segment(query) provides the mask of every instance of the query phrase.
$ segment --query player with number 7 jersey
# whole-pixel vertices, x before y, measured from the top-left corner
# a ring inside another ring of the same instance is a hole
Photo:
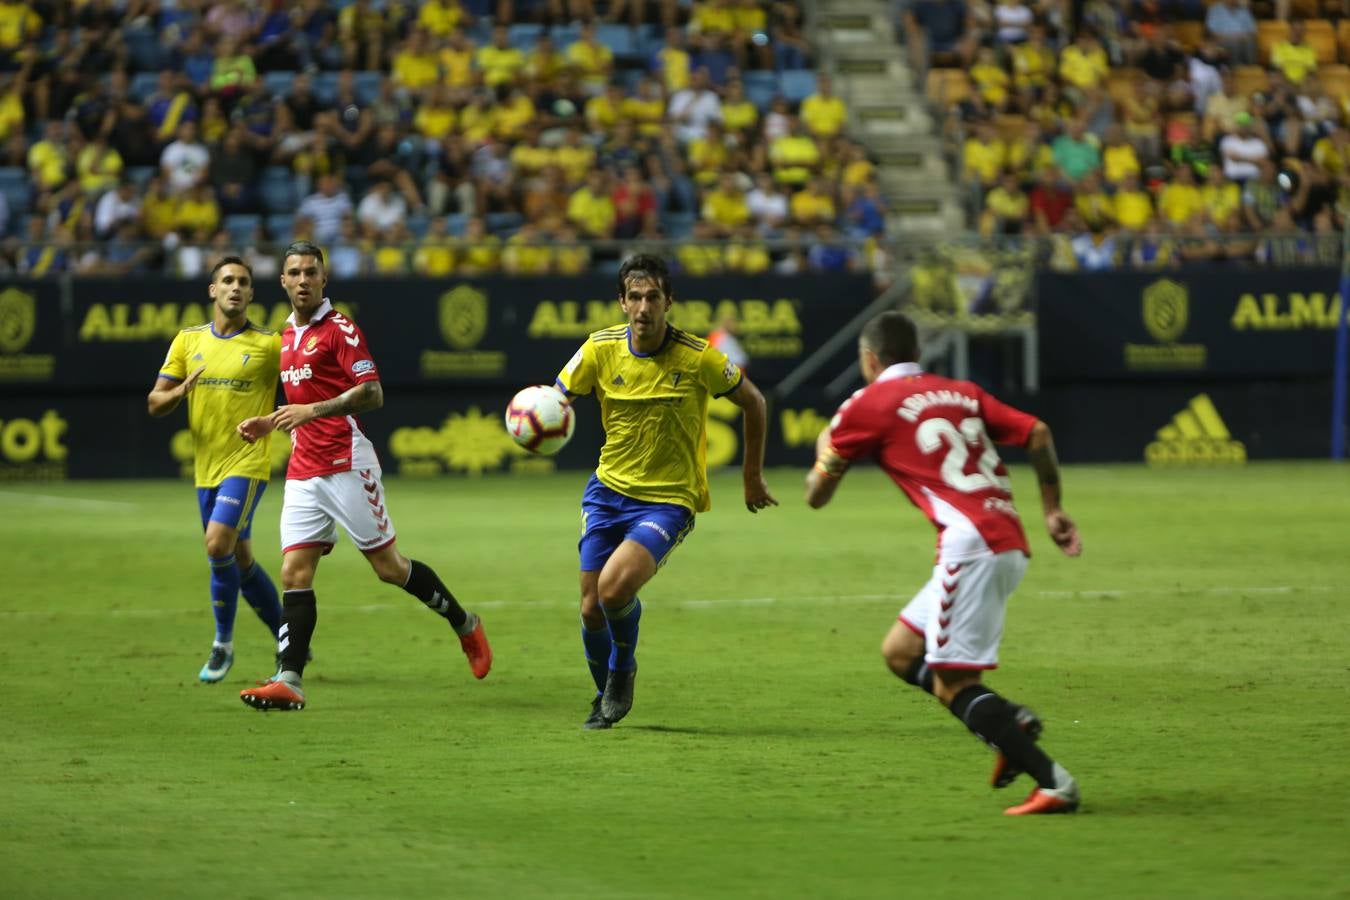
[[[883,658],[897,677],[932,694],[971,731],[999,752],[991,782],[996,789],[1009,785],[1024,772],[1038,783],[1026,802],[1005,811],[1013,815],[1074,811],[1080,803],[1077,782],[1035,744],[1043,725],[1033,712],[1000,696],[982,683],[982,672],[997,667],[1007,602],[1025,573],[1030,547],[1013,502],[1010,481],[995,444],[1025,446],[1039,482],[1046,524],[1052,538],[1069,557],[1082,552],[1077,528],[1060,507],[1059,473],[1049,426],[1035,417],[1000,402],[977,386],[922,371],[916,324],[899,312],[886,312],[866,323],[859,338],[859,363],[867,385],[845,402],[817,442],[817,461],[807,480],[806,502],[815,509],[827,505],[850,464],[871,457],[938,529],[938,554],[927,582],[901,611],[882,645]]]

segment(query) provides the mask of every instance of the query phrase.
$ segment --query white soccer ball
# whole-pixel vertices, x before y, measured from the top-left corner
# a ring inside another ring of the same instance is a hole
[[[572,437],[575,427],[575,415],[571,404],[563,393],[554,387],[538,385],[522,389],[510,401],[505,414],[505,426],[513,441],[526,450],[539,455],[552,455],[562,449]]]

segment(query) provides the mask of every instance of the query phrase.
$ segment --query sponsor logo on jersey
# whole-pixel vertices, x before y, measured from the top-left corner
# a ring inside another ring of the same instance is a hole
[[[362,359],[353,363],[351,367],[352,374],[358,376],[375,369],[375,365],[372,359]]]
[[[253,379],[245,379],[222,377],[200,377],[197,382],[197,387],[222,387],[234,390],[245,391],[249,389],[253,383]]]
[[[309,363],[299,367],[291,367],[281,371],[280,377],[283,384],[297,385],[302,381],[313,378],[313,371]]]
[[[1234,440],[1209,396],[1201,394],[1190,401],[1187,407],[1173,416],[1172,421],[1156,432],[1156,440],[1147,445],[1144,455],[1148,465],[1172,465],[1243,464],[1247,458],[1246,448],[1242,442]]]

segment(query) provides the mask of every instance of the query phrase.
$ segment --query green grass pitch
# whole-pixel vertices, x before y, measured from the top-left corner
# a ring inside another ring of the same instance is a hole
[[[212,635],[192,486],[167,482],[0,485],[0,684],[0,897],[524,897],[1233,898],[1350,897],[1350,554],[1346,550],[1350,468],[1310,463],[1162,472],[1133,466],[1065,469],[1067,507],[1085,533],[1083,558],[1060,558],[1042,532],[1029,470],[1013,472],[1036,556],[1010,609],[996,689],[1035,708],[1048,723],[1042,743],[1080,778],[1085,803],[1080,815],[1010,820],[1000,813],[1031,789],[1026,778],[1002,793],[986,786],[993,755],[935,703],[884,672],[877,646],[901,604],[927,577],[933,530],[875,469],[853,472],[830,508],[814,513],[802,504],[800,471],[769,473],[782,507],[751,517],[740,504],[737,472],[714,477],[714,507],[646,592],[636,703],[631,716],[611,732],[582,732],[591,692],[576,631],[575,542],[584,472],[534,478],[388,482],[389,501],[404,552],[433,564],[462,599],[482,613],[497,659],[489,679],[474,683],[450,631],[408,595],[378,583],[346,539],[318,573],[319,620],[305,712],[260,714],[241,705],[238,690],[271,673],[272,645],[241,602],[234,672],[219,686],[195,683]],[[254,540],[261,560],[276,574],[280,483],[273,483],[260,509]]]

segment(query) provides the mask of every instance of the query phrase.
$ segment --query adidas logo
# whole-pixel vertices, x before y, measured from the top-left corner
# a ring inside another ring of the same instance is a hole
[[[1247,458],[1246,445],[1233,439],[1208,394],[1201,394],[1190,401],[1187,407],[1175,415],[1170,423],[1156,431],[1157,440],[1147,445],[1144,455],[1148,465],[1243,464]]]
[[[621,386],[625,384],[623,377],[617,374],[611,382],[612,385]]]

